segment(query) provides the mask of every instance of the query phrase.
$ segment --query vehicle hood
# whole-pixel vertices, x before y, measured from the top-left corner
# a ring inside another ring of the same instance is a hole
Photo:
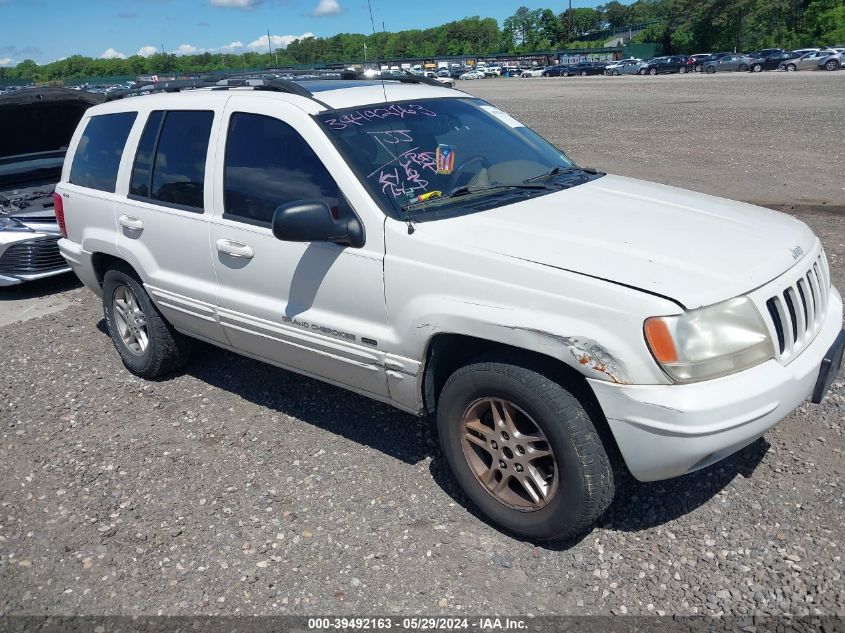
[[[105,97],[101,95],[59,87],[46,87],[20,90],[0,97],[0,158],[66,149],[77,126],[85,111],[90,107],[104,101]]]
[[[494,209],[440,221],[426,222],[423,229],[439,241],[453,243],[455,248],[524,261],[596,277],[670,298],[688,309],[712,304],[753,290],[787,271],[805,253],[810,252],[817,238],[805,224],[785,214],[747,204],[630,178],[608,175],[578,186]]]

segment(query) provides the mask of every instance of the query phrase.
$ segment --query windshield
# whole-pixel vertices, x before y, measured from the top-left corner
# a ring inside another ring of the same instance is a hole
[[[486,197],[484,209],[514,202],[513,197],[533,197],[560,189],[556,182],[575,167],[565,154],[504,112],[478,99],[445,98],[405,102],[320,113],[316,117],[334,140],[352,168],[385,210],[395,217],[404,218],[419,214],[465,213],[482,209],[472,204],[480,197]],[[580,183],[597,175],[592,173],[568,186]]]

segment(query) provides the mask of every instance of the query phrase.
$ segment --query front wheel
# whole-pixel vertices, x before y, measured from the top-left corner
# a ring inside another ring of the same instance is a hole
[[[825,65],[826,70],[830,71],[834,71],[838,69],[840,66],[839,62],[836,60],[829,60]]]
[[[146,379],[156,378],[181,368],[188,362],[190,354],[190,339],[179,333],[162,317],[137,279],[128,269],[115,268],[107,271],[104,276],[102,290],[104,314],[111,338],[126,368],[135,375]]]
[[[717,71],[716,70],[714,66],[710,66],[706,67],[706,73],[709,74],[713,74]]]
[[[790,72],[794,72],[798,69],[797,68],[795,64],[789,64],[786,66],[786,70]]]
[[[659,73],[658,72],[656,68],[653,68],[649,70],[649,74],[653,76],[655,76]]]
[[[754,64],[752,67],[752,71],[756,73],[762,72],[763,68],[761,64]]]
[[[438,401],[437,422],[441,446],[458,483],[473,502],[492,522],[511,533],[531,540],[548,540],[572,537],[590,528],[611,503],[614,492],[614,479],[610,461],[595,426],[579,400],[558,383],[529,368],[498,362],[478,362],[459,369],[448,380]]]
[[[679,73],[682,74],[686,74],[687,70],[687,68],[682,66],[682,67],[679,68]]]
[[[748,66],[745,64],[741,64],[738,68],[739,71],[741,72],[745,72],[748,70]],[[714,71],[715,73],[715,68]]]

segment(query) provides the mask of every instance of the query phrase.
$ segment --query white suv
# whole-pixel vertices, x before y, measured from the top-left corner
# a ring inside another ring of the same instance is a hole
[[[678,476],[710,465],[757,439],[812,394],[818,402],[838,372],[843,346],[842,301],[831,281],[821,242],[803,222],[767,209],[577,167],[566,155],[509,115],[479,99],[408,76],[379,82],[350,80],[254,81],[249,88],[224,80],[214,88],[124,98],[90,109],[73,137],[60,184],[61,251],[82,281],[102,298],[108,329],[128,370],[149,379],[185,365],[193,338],[344,387],[414,414],[435,413],[443,452],[464,491],[493,522],[514,534],[538,540],[570,536],[590,527],[613,500],[616,465],[645,481]]]

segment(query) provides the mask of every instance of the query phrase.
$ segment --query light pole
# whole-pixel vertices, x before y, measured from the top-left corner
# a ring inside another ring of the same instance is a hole
[[[367,47],[366,43],[363,44],[364,54],[364,61],[366,64],[367,60]]]

